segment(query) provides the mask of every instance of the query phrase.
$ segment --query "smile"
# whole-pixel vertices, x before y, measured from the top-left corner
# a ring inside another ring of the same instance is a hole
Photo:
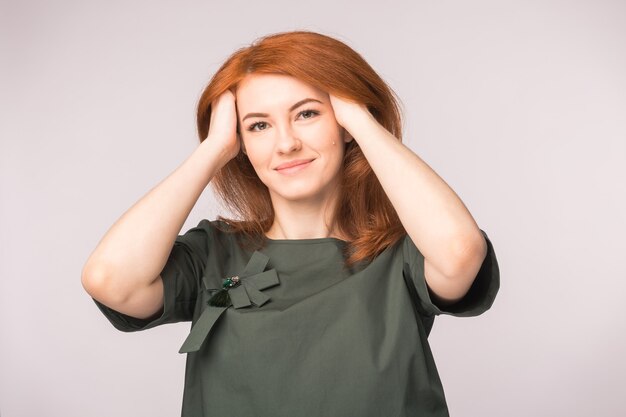
[[[303,170],[307,167],[312,163],[312,161],[308,161],[297,165],[280,169],[276,169],[276,171],[282,174],[289,175],[296,173]]]

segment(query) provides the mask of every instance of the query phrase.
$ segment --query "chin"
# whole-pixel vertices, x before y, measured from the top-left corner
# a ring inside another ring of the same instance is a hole
[[[283,200],[295,202],[299,201],[310,200],[315,198],[319,198],[320,193],[311,193],[296,192],[292,193],[275,193],[273,194]]]
[[[303,187],[302,184],[293,184],[288,187],[282,187],[278,190],[275,188],[274,190],[270,190],[270,196],[277,197],[283,200],[292,201],[307,200],[319,198],[324,194],[322,190],[318,188],[314,188]]]

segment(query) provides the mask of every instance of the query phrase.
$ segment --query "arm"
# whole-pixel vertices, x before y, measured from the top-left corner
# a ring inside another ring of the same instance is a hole
[[[461,200],[445,181],[418,156],[378,123],[365,106],[352,103],[331,95],[331,100],[338,123],[344,127],[358,143],[400,219],[409,236],[424,255],[425,261],[425,277],[437,303],[442,306],[458,301],[466,294],[473,282],[487,253],[486,243],[475,221]]]
[[[165,265],[176,238],[190,212],[201,194],[217,171],[240,150],[235,132],[234,97],[228,92],[218,99],[211,116],[211,130],[208,136],[178,168],[151,190],[122,215],[106,233],[88,259],[82,270],[81,281],[86,291],[95,299],[119,312],[139,318],[148,318],[159,312],[163,306],[163,284],[160,274]]]

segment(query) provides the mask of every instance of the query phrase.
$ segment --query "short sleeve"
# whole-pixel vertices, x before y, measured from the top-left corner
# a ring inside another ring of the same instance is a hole
[[[476,277],[468,292],[462,299],[455,303],[444,307],[439,307],[432,302],[430,291],[425,280],[424,267],[424,258],[422,254],[408,235],[405,236],[402,245],[402,251],[404,259],[404,272],[408,275],[415,286],[418,298],[417,307],[420,313],[427,316],[445,314],[462,317],[476,316],[481,314],[492,306],[500,285],[499,267],[492,243],[485,232],[481,230],[488,247],[486,256]]]
[[[126,315],[110,308],[94,299],[97,306],[114,327],[121,331],[130,332],[148,329],[159,325],[184,321],[191,321],[194,309],[199,287],[206,263],[210,236],[208,220],[202,220],[197,226],[190,229],[185,233],[177,237],[161,274],[164,286],[164,306],[162,312],[153,318],[141,319]]]

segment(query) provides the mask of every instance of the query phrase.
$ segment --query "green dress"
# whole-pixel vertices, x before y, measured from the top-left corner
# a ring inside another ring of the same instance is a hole
[[[488,244],[488,253],[468,294],[459,303],[441,309],[431,300],[424,276],[424,258],[408,235],[376,257],[371,263],[346,270],[343,265],[345,242],[335,238],[288,240],[265,239],[266,245],[257,251],[240,249],[234,234],[217,229],[218,221],[205,220],[177,238],[162,274],[164,285],[164,310],[159,318],[142,320],[119,313],[96,301],[97,305],[115,327],[123,331],[139,331],[169,322],[192,321],[191,332],[180,348],[187,355],[182,417],[223,416],[237,417],[394,416],[449,416],[444,392],[427,339],[436,315],[476,316],[490,308],[499,289],[499,269],[493,247],[485,232],[481,230]],[[208,301],[219,292],[221,296],[228,294],[228,306],[211,306]],[[237,277],[225,287],[225,278]]]

